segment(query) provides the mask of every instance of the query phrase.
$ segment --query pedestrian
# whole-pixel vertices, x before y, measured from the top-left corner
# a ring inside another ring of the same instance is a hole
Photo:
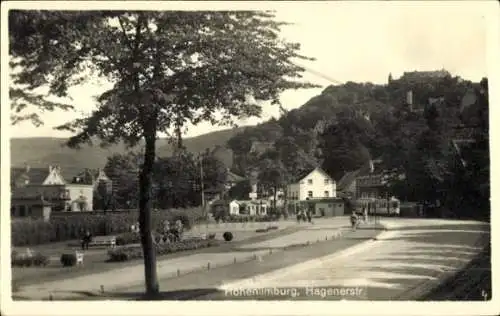
[[[364,223],[367,223],[368,221],[368,212],[365,206],[363,209]]]
[[[353,211],[350,217],[351,227],[352,225],[352,230],[355,231],[357,227],[358,223],[358,216],[355,211]]]
[[[86,231],[82,239],[82,250],[88,250],[89,246],[90,243],[92,239],[92,235],[89,230],[86,230]]]

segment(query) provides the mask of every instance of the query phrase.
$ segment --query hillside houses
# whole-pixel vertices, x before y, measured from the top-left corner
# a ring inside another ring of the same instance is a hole
[[[64,175],[60,167],[56,166],[49,166],[46,168],[33,168],[27,165],[23,168],[11,168],[11,215],[14,217],[40,217],[49,218],[51,212],[72,211],[72,212],[93,211],[93,195],[99,183],[104,183],[111,186],[111,181],[102,170],[90,171],[92,170],[85,170],[73,176]]]

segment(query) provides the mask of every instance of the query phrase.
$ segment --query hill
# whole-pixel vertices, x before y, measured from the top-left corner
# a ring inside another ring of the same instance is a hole
[[[51,164],[57,164],[67,173],[71,173],[82,170],[84,168],[103,168],[106,163],[108,156],[117,153],[124,153],[128,151],[126,147],[122,144],[114,145],[108,148],[102,148],[97,145],[91,146],[84,146],[78,150],[68,148],[64,146],[66,139],[60,138],[41,137],[39,138],[11,138],[11,165],[14,167],[21,167],[26,164],[35,167],[46,167]],[[207,148],[213,149],[218,146],[225,146],[229,139],[242,130],[242,128],[236,128],[213,132],[194,137],[186,138],[183,143],[189,151],[196,153],[203,151]],[[164,138],[157,141],[157,156],[167,156],[171,154],[172,150],[172,145]]]

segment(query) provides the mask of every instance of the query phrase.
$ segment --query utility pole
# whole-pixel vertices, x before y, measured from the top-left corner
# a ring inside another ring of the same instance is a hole
[[[202,207],[204,216],[207,217],[205,206],[204,186],[204,182],[203,163],[203,154],[201,154],[200,157],[200,177],[201,181],[200,186],[201,191]]]

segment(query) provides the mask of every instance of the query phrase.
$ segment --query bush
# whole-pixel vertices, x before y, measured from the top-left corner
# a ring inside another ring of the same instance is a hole
[[[131,232],[127,232],[129,233],[124,233],[117,236],[116,239],[116,245],[126,245],[130,244],[139,243],[141,242],[141,239],[140,234]]]
[[[256,232],[259,233],[268,232],[269,229],[267,228],[263,228],[265,229],[257,229]]]
[[[130,211],[86,212],[82,213],[72,212],[52,213],[52,217],[48,223],[42,219],[27,219],[11,221],[11,238],[13,246],[24,246],[80,239],[85,230],[90,230],[94,236],[102,236],[116,234],[126,233],[130,231],[130,226],[137,223],[137,210]],[[154,211],[152,214],[153,228],[157,230],[162,228],[163,222],[167,220],[174,222],[178,219],[182,221],[184,229],[190,229],[193,225],[203,221],[203,212],[202,208],[193,208],[189,209],[178,209]]]
[[[12,266],[18,266],[22,267],[24,266],[28,267],[33,266],[45,266],[50,262],[49,257],[44,255],[40,253],[36,253],[29,256],[27,255],[20,255],[16,253],[18,252],[13,251],[12,254],[11,258],[11,262]]]
[[[231,241],[233,238],[233,234],[230,232],[224,232],[223,237],[225,241]]]
[[[76,254],[72,253],[73,254],[62,254],[60,260],[63,266],[67,267],[70,266],[75,266],[76,264],[77,259],[76,258]]]
[[[215,239],[216,235],[216,233],[212,233],[208,234],[208,239],[212,239],[211,240]]]
[[[168,244],[158,244],[156,248],[156,252],[158,256],[164,255],[181,251],[194,250],[194,249],[205,248],[217,245],[216,241],[212,240],[208,240],[196,239],[191,239]],[[124,247],[108,250],[109,262],[116,262],[125,261],[142,258],[143,256],[142,248],[139,246],[130,246],[128,247]]]

